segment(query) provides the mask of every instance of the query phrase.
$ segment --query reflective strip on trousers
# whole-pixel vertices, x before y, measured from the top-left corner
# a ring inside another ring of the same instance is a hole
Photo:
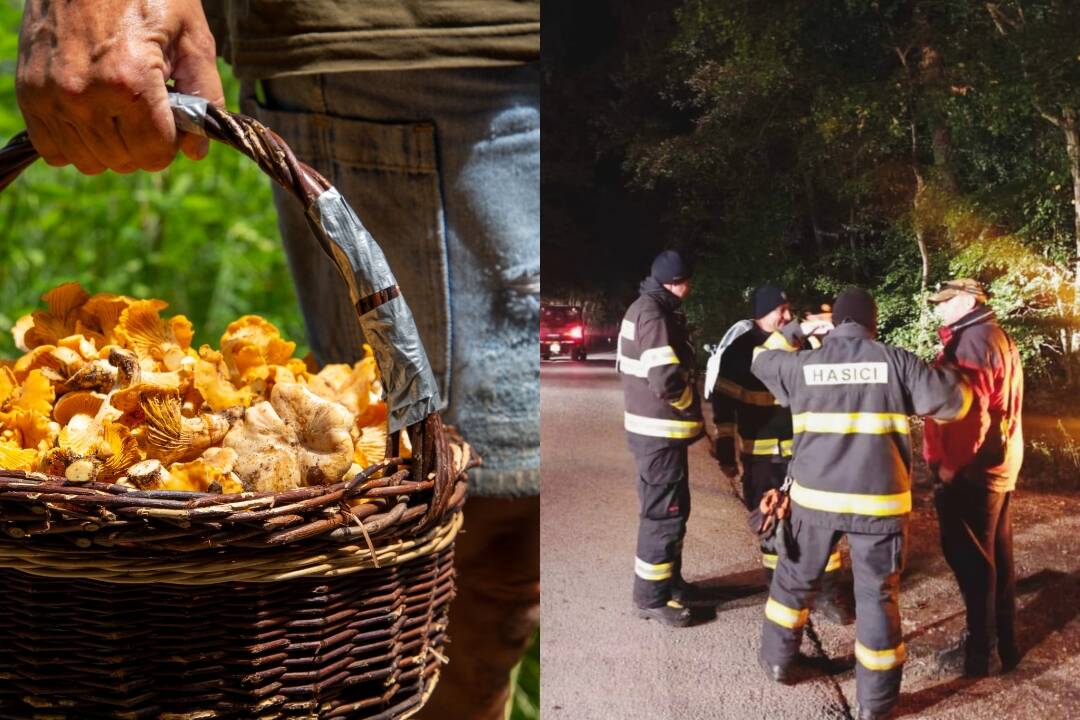
[[[765,439],[743,439],[741,445],[741,449],[744,454],[763,456],[770,456],[775,455],[790,456],[792,453],[792,440],[781,440],[774,438],[767,438]]]
[[[703,425],[702,421],[687,421],[650,418],[625,412],[624,417],[624,426],[627,431],[641,435],[674,439],[689,439],[698,436],[701,432]]]
[[[795,481],[791,485],[790,496],[792,501],[805,508],[834,513],[863,515],[880,517],[902,515],[910,512],[912,507],[911,491],[896,494],[874,495],[825,491],[806,488]]]
[[[720,377],[716,383],[716,389],[725,395],[745,404],[770,407],[778,404],[773,395],[767,391],[751,391],[726,378]]]
[[[909,423],[906,415],[899,413],[877,413],[865,412],[843,413],[826,413],[804,412],[792,417],[793,432],[797,434],[807,432],[845,434],[871,434],[876,435],[894,433],[908,434],[909,430]]]
[[[809,609],[803,609],[799,610],[790,608],[782,604],[770,597],[767,602],[765,609],[766,618],[775,623],[783,627],[790,629],[797,630],[805,625],[809,616]]]
[[[778,557],[776,554],[762,553],[762,565],[766,568],[772,570],[776,569],[778,561]]]
[[[855,645],[855,656],[859,663],[869,670],[880,671],[886,671],[898,667],[903,664],[906,658],[906,649],[902,642],[895,648],[883,650],[871,650],[856,640]]]
[[[670,579],[673,575],[673,563],[670,562],[657,564],[652,564],[635,557],[635,573],[639,578],[649,581],[661,581]]]

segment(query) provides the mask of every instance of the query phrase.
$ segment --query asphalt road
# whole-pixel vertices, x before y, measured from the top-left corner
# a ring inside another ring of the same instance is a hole
[[[684,575],[691,581],[728,590],[733,599],[700,614],[695,626],[676,630],[633,616],[631,590],[637,507],[635,473],[621,427],[622,395],[610,355],[590,358],[589,363],[542,362],[541,709],[544,720],[603,720],[850,718],[854,700],[852,661],[853,627],[837,628],[817,618],[815,637],[804,639],[802,652],[812,658],[833,658],[841,669],[821,670],[792,688],[769,683],[755,662],[766,590],[753,539],[746,527],[745,514],[701,442],[692,448],[690,458],[693,508],[684,549]],[[904,579],[901,606],[909,655],[898,718],[1080,718],[1080,604],[1080,505],[1074,495],[1040,495],[1016,504],[1017,571],[1020,582],[1021,647],[1027,653],[1019,669],[1007,676],[976,681],[937,677],[932,670],[934,653],[961,632],[963,613],[955,583],[937,549],[936,527],[924,493],[917,495],[909,567]]]

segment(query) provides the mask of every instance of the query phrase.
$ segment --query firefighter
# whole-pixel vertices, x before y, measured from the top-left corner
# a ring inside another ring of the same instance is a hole
[[[692,616],[684,603],[694,590],[681,579],[681,551],[690,509],[687,447],[705,433],[693,373],[693,354],[681,303],[690,291],[690,269],[677,251],[661,252],[652,263],[650,275],[641,283],[639,297],[629,308],[621,324],[616,365],[621,375],[625,401],[624,425],[637,468],[640,506],[633,598],[639,616],[674,626],[688,626]]]
[[[783,485],[792,451],[791,409],[780,405],[760,380],[750,371],[754,347],[761,346],[770,335],[792,320],[790,305],[784,290],[770,283],[757,288],[753,295],[753,321],[740,321],[734,330],[746,328],[722,352],[719,372],[711,397],[716,429],[715,453],[724,475],[733,480],[739,471],[736,461],[736,451],[741,459],[743,499],[749,511],[758,508],[762,498],[769,489],[778,489]],[[854,620],[849,604],[840,594],[839,576],[842,564],[838,548],[829,558],[815,608],[833,622],[846,625]],[[778,559],[772,537],[761,542],[762,562],[770,582]]]
[[[909,415],[928,416],[941,422],[962,419],[971,403],[971,391],[952,370],[931,367],[907,351],[875,342],[877,311],[873,299],[864,289],[848,288],[837,299],[833,309],[834,328],[825,337],[820,350],[796,352],[806,330],[791,322],[756,350],[752,369],[778,400],[793,412],[794,448],[790,487],[791,517],[766,606],[759,660],[769,678],[787,684],[795,681],[797,654],[810,605],[825,567],[841,536],[846,534],[851,553],[856,605],[856,637],[855,646],[858,719],[873,720],[887,717],[897,701],[905,653],[898,607],[899,578],[904,563],[906,534],[911,504]]]
[[[990,674],[996,653],[1005,672],[1016,667],[1020,658],[1015,636],[1015,593],[1010,500],[1023,459],[1022,418],[1023,372],[1017,347],[997,323],[983,287],[972,279],[959,279],[942,284],[929,299],[944,326],[938,331],[944,346],[935,363],[955,367],[970,381],[974,396],[972,410],[963,421],[945,426],[928,426],[924,434],[924,454],[935,482],[935,498],[944,556],[956,576],[966,608],[966,633],[957,644],[938,655],[939,671],[979,677]]]

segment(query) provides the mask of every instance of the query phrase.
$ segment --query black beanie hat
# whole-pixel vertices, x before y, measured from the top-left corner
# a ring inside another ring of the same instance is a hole
[[[876,304],[869,292],[861,288],[855,287],[849,287],[838,296],[833,306],[832,315],[834,325],[838,327],[844,322],[849,320],[857,323],[876,334],[877,324],[877,309]]]
[[[651,267],[651,276],[662,285],[674,284],[688,279],[691,275],[691,271],[679,253],[673,250],[667,250],[660,253],[654,260]]]
[[[783,290],[776,286],[771,284],[765,284],[755,290],[753,296],[753,318],[760,319],[767,315],[779,306],[789,302],[787,297]]]

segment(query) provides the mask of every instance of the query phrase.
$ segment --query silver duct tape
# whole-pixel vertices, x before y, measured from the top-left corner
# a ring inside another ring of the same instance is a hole
[[[195,96],[178,93],[169,93],[169,101],[178,130],[205,136],[205,119],[209,103],[206,99]]]
[[[437,385],[411,312],[403,297],[399,296],[360,316],[360,324],[368,343],[372,346],[387,393],[391,433],[423,420],[440,405]],[[323,247],[341,271],[354,279],[358,299],[395,286],[397,282],[381,249],[337,190],[332,187],[319,196],[308,213],[309,219],[335,247]],[[350,267],[340,267],[345,261]]]
[[[440,403],[437,385],[409,308],[403,297],[399,296],[360,317],[360,324],[366,340],[372,346],[387,392],[387,402],[389,409],[389,428],[392,433],[424,420],[429,414],[437,411]]]
[[[361,298],[398,284],[381,249],[337,190],[332,186],[315,200],[314,210],[317,214],[317,220],[328,236],[343,252],[357,281],[357,290]]]

